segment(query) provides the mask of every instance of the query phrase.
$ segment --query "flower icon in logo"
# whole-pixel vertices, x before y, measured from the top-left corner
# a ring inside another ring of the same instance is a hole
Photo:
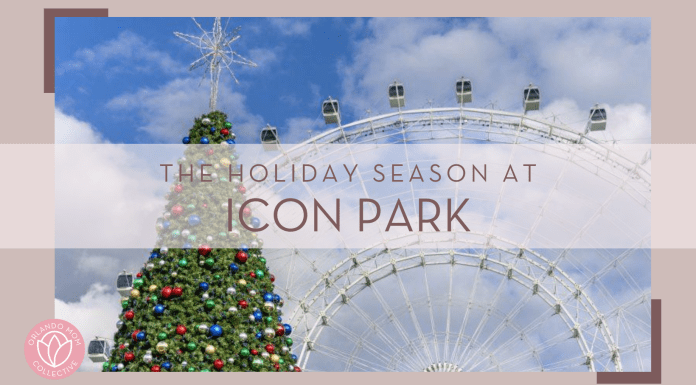
[[[64,334],[58,331],[50,331],[44,335],[42,339],[38,341],[36,345],[39,356],[45,364],[54,368],[58,367],[67,361],[72,351],[72,340],[68,339]]]

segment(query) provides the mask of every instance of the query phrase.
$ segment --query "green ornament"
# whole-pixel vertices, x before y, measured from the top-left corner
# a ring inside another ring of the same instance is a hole
[[[270,324],[273,323],[274,323],[274,321],[273,317],[269,316],[268,315],[265,319],[266,323]]]
[[[285,362],[283,358],[279,358],[278,363],[281,365],[285,364]]]
[[[217,275],[214,275],[214,279],[218,280],[222,278],[221,277],[219,274],[215,274]]]
[[[260,279],[264,278],[265,275],[263,271],[261,270],[256,270],[256,272],[255,273],[257,278]]]
[[[138,278],[133,281],[133,286],[136,288],[141,288],[144,283],[144,281],[140,278]]]
[[[195,209],[195,205],[191,204],[190,203],[187,207],[188,210],[193,210]]]
[[[129,302],[127,301],[123,301],[121,304],[123,309],[125,309],[129,307]]]
[[[158,298],[156,295],[153,295],[149,297],[151,302],[157,302]]]
[[[197,345],[196,344],[195,342],[189,342],[187,345],[188,350],[191,351],[195,350]]]
[[[109,362],[104,362],[103,365],[103,370],[108,370],[109,368]]]
[[[260,358],[254,358],[252,362],[252,367],[254,370],[258,370],[262,367],[263,363],[263,360]]]
[[[203,369],[203,370],[200,371],[202,372],[209,372],[211,371],[207,369]]]
[[[215,261],[214,260],[214,259],[210,257],[205,260],[205,264],[209,267],[211,267],[213,266]]]
[[[187,266],[188,263],[186,259],[183,259],[179,260],[178,264],[180,267],[184,267]]]
[[[190,236],[189,234],[188,241],[191,242],[195,242],[196,240],[196,235],[191,234]]]
[[[292,338],[288,337],[286,339],[286,344],[287,346],[291,346],[293,345],[293,341]]]
[[[239,224],[238,223],[236,220],[232,220],[232,226],[235,227]]]
[[[195,368],[191,367],[187,370],[190,372],[195,372]]]
[[[245,348],[242,348],[240,351],[240,356],[244,357],[248,357],[250,354],[250,353],[249,349]]]
[[[264,264],[267,262],[265,258],[264,257],[260,257],[259,260]]]
[[[209,299],[205,303],[205,307],[210,310],[211,308],[212,310],[215,306],[215,302],[214,301]]]
[[[221,237],[226,237],[227,235],[227,233],[225,232],[221,232],[217,235]]]
[[[224,127],[229,129],[230,128],[232,127],[232,123],[230,122],[225,122],[224,125]]]
[[[158,334],[158,339],[161,341],[167,338],[167,334],[164,332],[162,332]]]
[[[180,235],[181,234],[179,230],[173,230],[171,234],[173,238],[178,238]]]
[[[235,160],[235,158],[236,160],[235,155],[230,155],[230,157],[228,157],[232,160]]]
[[[227,182],[227,178],[225,177],[221,177],[218,179],[222,182]]]

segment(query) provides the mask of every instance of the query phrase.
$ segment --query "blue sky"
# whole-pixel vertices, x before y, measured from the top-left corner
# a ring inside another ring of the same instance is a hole
[[[650,135],[650,19],[514,19],[446,19],[232,18],[228,30],[240,25],[242,38],[233,44],[237,52],[260,65],[256,68],[235,68],[240,85],[222,74],[219,108],[229,114],[241,142],[257,142],[259,129],[269,123],[278,127],[285,144],[306,140],[310,129],[314,134],[325,128],[320,118],[319,103],[329,95],[341,100],[344,123],[372,114],[389,112],[385,87],[397,77],[406,86],[407,108],[454,105],[453,83],[461,75],[471,78],[474,84],[474,101],[470,106],[520,111],[521,89],[531,81],[541,87],[543,100],[540,115],[572,126],[582,123],[594,102],[606,103],[613,117],[607,133],[599,133],[608,140],[645,142]],[[103,140],[118,143],[173,143],[186,133],[194,117],[206,112],[209,86],[200,69],[190,73],[187,66],[199,56],[195,49],[173,35],[174,31],[198,35],[197,28],[190,18],[57,18],[56,23],[56,106],[61,113],[86,123]],[[212,28],[213,18],[199,19],[205,29]]]

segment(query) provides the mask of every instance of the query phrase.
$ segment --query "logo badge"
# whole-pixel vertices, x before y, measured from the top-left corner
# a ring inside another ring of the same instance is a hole
[[[75,326],[66,321],[57,319],[50,319],[39,323],[32,328],[26,337],[24,348],[26,361],[38,375],[50,379],[59,379],[64,378],[77,371],[84,358],[85,352],[85,342]]]

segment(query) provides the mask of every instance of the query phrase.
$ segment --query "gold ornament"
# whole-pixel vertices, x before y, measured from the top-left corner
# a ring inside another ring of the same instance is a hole
[[[168,344],[167,343],[162,341],[162,342],[157,343],[156,348],[157,352],[161,353],[165,353],[168,348]]]
[[[149,287],[149,291],[152,292],[154,292],[157,288],[157,286],[155,285],[150,285]]]
[[[275,354],[273,354],[270,356],[270,360],[274,363],[278,363],[280,358],[279,355]]]
[[[239,285],[244,286],[248,283],[243,279],[240,279],[238,282]]]
[[[130,296],[133,298],[138,298],[140,295],[140,291],[137,289],[133,289],[132,291],[131,289]]]
[[[227,167],[232,163],[227,158],[223,158],[220,160],[220,164],[225,167]]]
[[[211,355],[215,353],[216,350],[214,346],[210,345],[208,345],[205,349],[206,354],[207,354]]]

